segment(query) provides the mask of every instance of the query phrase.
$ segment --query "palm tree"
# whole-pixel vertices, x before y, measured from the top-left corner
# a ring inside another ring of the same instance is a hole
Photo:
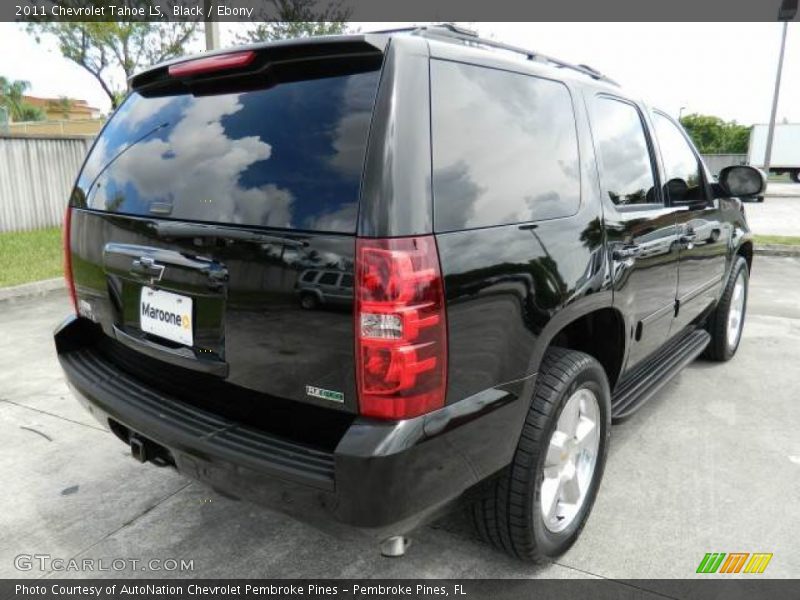
[[[24,94],[30,86],[29,82],[21,80],[12,81],[0,75],[0,106],[6,107],[11,120],[18,121],[43,120],[45,115],[42,110],[25,102],[24,98]]]

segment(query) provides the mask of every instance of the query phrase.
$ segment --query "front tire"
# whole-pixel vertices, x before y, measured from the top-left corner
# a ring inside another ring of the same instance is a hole
[[[730,276],[717,306],[709,318],[707,325],[707,329],[711,335],[711,340],[705,352],[706,357],[712,360],[723,362],[731,359],[735,354],[739,346],[746,313],[749,279],[749,270],[744,257],[736,256]]]
[[[575,542],[585,524],[595,499],[605,466],[611,421],[609,384],[602,366],[592,357],[580,352],[552,347],[543,359],[532,400],[512,464],[496,478],[483,484],[482,495],[472,507],[476,528],[483,538],[514,557],[534,562],[562,554]]]

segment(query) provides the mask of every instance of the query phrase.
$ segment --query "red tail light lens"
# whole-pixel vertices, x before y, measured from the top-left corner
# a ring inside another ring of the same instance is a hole
[[[368,416],[390,419],[411,418],[444,406],[447,364],[447,339],[443,285],[435,240],[431,235],[409,238],[371,239],[360,238],[357,242],[356,285],[356,358],[360,412]]]
[[[62,235],[63,251],[63,268],[66,285],[73,310],[77,315],[77,300],[72,270],[71,251],[71,224],[72,208],[68,205],[65,215]]]
[[[195,59],[175,64],[168,67],[168,72],[170,76],[177,77],[181,77],[197,75],[243,67],[248,65],[255,59],[256,53],[253,51],[244,51]]]

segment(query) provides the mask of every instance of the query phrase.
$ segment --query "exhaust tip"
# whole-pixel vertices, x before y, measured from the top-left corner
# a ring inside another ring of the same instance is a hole
[[[410,545],[412,541],[408,538],[403,536],[392,536],[382,541],[380,547],[381,555],[385,557],[395,558],[403,556]]]

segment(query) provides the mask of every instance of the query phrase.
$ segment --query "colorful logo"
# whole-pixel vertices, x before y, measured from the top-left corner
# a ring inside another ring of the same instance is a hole
[[[739,573],[744,573],[759,574],[763,573],[773,557],[773,553],[706,553],[697,568],[696,572],[705,574],[714,573],[732,574]]]

